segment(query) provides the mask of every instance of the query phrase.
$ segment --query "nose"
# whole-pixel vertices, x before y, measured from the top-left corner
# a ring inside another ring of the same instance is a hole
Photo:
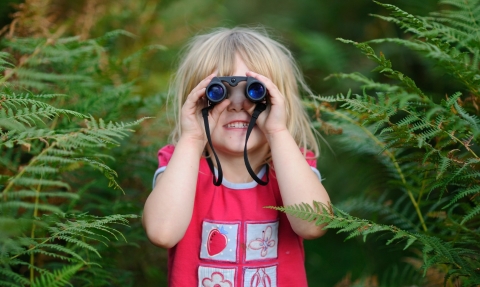
[[[239,85],[235,87],[231,87],[227,88],[228,92],[228,98],[230,101],[230,103],[226,110],[238,112],[241,111],[248,111],[253,105],[253,104],[245,95],[245,85],[241,86]]]

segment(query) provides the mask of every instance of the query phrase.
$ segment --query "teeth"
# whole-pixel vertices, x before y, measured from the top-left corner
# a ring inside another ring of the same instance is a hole
[[[244,122],[233,122],[235,123],[230,123],[226,126],[229,128],[247,128],[248,126],[248,124]]]

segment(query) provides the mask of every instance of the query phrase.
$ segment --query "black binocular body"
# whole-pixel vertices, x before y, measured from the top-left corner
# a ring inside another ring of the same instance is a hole
[[[228,83],[231,87],[237,86],[239,82],[246,81],[245,96],[252,102],[256,103],[264,101],[267,93],[267,89],[263,83],[252,77],[238,76],[232,76],[228,77],[214,77],[209,84],[206,89],[205,93],[208,100],[211,104],[216,104],[224,100],[227,96],[227,90],[224,83]]]

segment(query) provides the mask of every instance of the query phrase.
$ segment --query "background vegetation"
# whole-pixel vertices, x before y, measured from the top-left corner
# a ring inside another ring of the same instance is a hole
[[[409,234],[437,237],[457,248],[465,248],[466,264],[474,273],[458,278],[448,260],[423,261],[424,245],[415,243],[404,251],[405,243],[385,245],[392,237],[387,228],[384,236],[368,236],[369,240],[355,237],[345,242],[349,234],[332,231],[318,240],[306,241],[307,270],[310,286],[440,286],[448,273],[446,285],[474,282],[478,272],[478,246],[479,221],[478,214],[478,157],[469,155],[469,149],[478,156],[478,75],[480,6],[478,1],[423,1],[409,0],[387,1],[414,15],[431,16],[434,11],[459,9],[455,3],[470,7],[473,17],[458,18],[457,29],[465,32],[428,34],[436,26],[425,31],[406,14],[396,14],[404,21],[397,24],[369,14],[389,15],[389,9],[370,1],[283,0],[279,1],[193,1],[122,0],[112,1],[13,0],[0,2],[1,45],[0,64],[2,68],[1,89],[1,153],[0,276],[1,286],[49,286],[70,284],[77,286],[166,286],[166,253],[147,242],[138,218],[151,187],[152,174],[156,167],[156,150],[167,142],[172,116],[166,105],[166,93],[179,49],[190,36],[216,26],[261,25],[271,29],[271,34],[293,51],[312,88],[322,97],[305,101],[323,136],[318,164],[333,202],[338,208],[336,221],[346,210],[351,215],[370,220],[367,224],[381,223],[396,226]],[[436,123],[465,136],[466,144],[449,142],[448,136],[428,135],[421,143],[418,138],[429,129],[420,122],[436,122],[439,111],[433,112],[425,119],[426,111],[439,107],[447,120]],[[448,70],[449,63],[433,56],[434,47],[446,42],[460,53],[466,68],[457,65]],[[373,51],[362,45],[341,43],[336,37],[361,42],[383,38],[393,38],[432,43],[427,50],[397,41],[372,42]],[[383,129],[400,126],[410,110],[421,118],[403,122],[404,129]],[[352,218],[351,232],[365,227],[363,220]],[[440,151],[436,157],[425,157],[434,142]],[[467,193],[447,209],[441,209],[465,189]],[[397,162],[406,179],[403,183],[392,165]],[[426,106],[407,106],[402,96]],[[354,104],[368,102],[372,108],[359,108]],[[365,99],[358,99],[350,94],[362,94],[365,89]],[[468,214],[472,215],[465,226],[461,221]],[[411,135],[411,141],[393,141]],[[388,151],[399,161],[389,161]],[[460,176],[449,181],[448,174]],[[427,198],[423,190],[428,190],[432,196]],[[430,266],[426,274],[421,266]]]

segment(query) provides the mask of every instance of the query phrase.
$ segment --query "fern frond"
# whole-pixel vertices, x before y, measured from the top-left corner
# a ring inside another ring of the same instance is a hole
[[[11,63],[12,57],[9,53],[0,51],[0,72],[2,72],[9,68],[13,67],[15,66]]]
[[[78,264],[65,266],[61,269],[54,270],[52,273],[47,273],[37,277],[31,286],[34,287],[63,287],[66,285],[73,286],[69,281],[71,277],[75,275],[84,265],[84,263],[80,263]]]
[[[480,193],[480,185],[478,185],[476,186],[470,187],[464,190],[458,191],[456,195],[450,200],[448,204],[443,207],[443,209],[447,208],[456,203],[461,199],[465,197],[473,195],[478,194]]]
[[[391,20],[402,27],[402,28],[406,28],[410,30],[407,31],[418,30],[419,30],[423,31],[426,23],[420,19],[409,13],[393,5],[381,3],[377,1],[373,1],[379,5],[384,7],[388,10],[392,11],[391,13],[393,16]]]
[[[391,78],[398,80],[404,84],[405,88],[411,90],[422,97],[422,98],[426,97],[420,89],[418,88],[413,80],[402,73],[398,71],[392,70],[392,65],[390,61],[386,59],[384,55],[377,56],[375,52],[367,42],[363,43],[359,43],[347,40],[341,39],[337,39],[343,42],[353,44],[357,48],[370,59],[374,61],[378,64],[378,67],[373,70],[377,71]],[[403,92],[399,86],[393,85],[382,84],[369,80],[368,81],[364,80],[365,83],[362,87],[366,89],[374,89],[388,93],[399,93]],[[353,80],[360,82],[362,76],[357,76],[353,77],[349,77]],[[342,78],[350,78],[345,74],[337,74]]]
[[[19,123],[18,124],[8,120],[0,119],[0,126],[3,126],[7,128],[15,128],[9,130],[4,134],[2,135],[2,139],[7,139],[0,141],[0,147],[4,146],[8,148],[12,148],[16,144],[21,144],[37,140],[44,140],[55,137],[55,132],[50,130],[44,129],[31,128],[27,128]]]
[[[144,47],[138,51],[129,56],[122,60],[123,64],[128,64],[133,61],[137,59],[143,55],[147,52],[152,51],[157,51],[166,50],[167,48],[166,46],[160,45],[149,45],[145,47]]]
[[[107,165],[100,162],[96,160],[87,158],[78,158],[78,161],[81,162],[86,163],[95,169],[96,169],[100,170],[109,181],[109,187],[113,187],[115,189],[123,190],[120,185],[119,185],[115,179],[117,177],[117,173]]]
[[[62,191],[43,191],[39,192],[32,190],[16,190],[15,192],[7,193],[6,194],[2,192],[0,194],[0,198],[3,198],[8,200],[10,199],[33,198],[37,197],[41,198],[45,198],[52,197],[59,198],[78,199],[79,195],[75,193]]]
[[[9,287],[22,287],[22,285],[18,285],[11,282],[3,281],[1,278],[0,281],[0,286]]]
[[[41,186],[58,187],[62,187],[67,189],[71,189],[70,188],[69,184],[59,180],[49,180],[45,179],[28,177],[24,176],[25,177],[18,177],[14,178],[11,182],[16,185],[31,186],[36,186],[40,185]]]
[[[461,224],[463,224],[471,220],[477,216],[478,215],[480,215],[480,205],[477,205],[469,211],[467,215],[465,215],[461,222]]]
[[[78,262],[78,261],[71,258],[60,253],[45,251],[47,250],[36,248],[38,249],[33,249],[25,251],[27,252],[22,252],[22,254],[27,255],[34,255],[41,254],[41,255],[55,259],[61,260],[67,262]],[[67,251],[68,253],[67,254],[73,255],[70,253],[73,253],[76,257],[82,261],[85,261],[79,255],[73,252],[69,249],[67,248],[63,248],[61,252]],[[59,244],[58,246],[56,245],[55,251],[60,251]]]
[[[346,239],[350,239],[354,237],[361,236],[366,239],[367,235],[382,232],[388,232],[393,233],[393,237],[387,241],[387,245],[400,241],[405,241],[405,249],[416,243],[422,244],[422,251],[426,269],[437,264],[445,264],[449,265],[456,275],[469,274],[473,271],[470,264],[464,259],[474,255],[478,255],[477,251],[466,248],[456,248],[449,242],[445,242],[436,237],[422,234],[412,233],[399,229],[394,226],[389,226],[375,223],[364,219],[360,219],[349,215],[335,207],[332,207],[336,214],[332,214],[324,204],[320,211],[313,208],[306,207],[304,202],[302,205],[298,205],[287,207],[267,207],[287,213],[300,218],[316,219],[315,225],[324,224],[323,228],[334,229],[339,229],[337,233],[344,232],[348,233]]]
[[[57,213],[62,212],[60,208],[54,205],[49,204],[33,203],[22,201],[15,200],[11,200],[11,201],[0,202],[0,210],[4,211],[12,209],[17,209],[34,210],[36,209],[43,212]]]
[[[479,119],[475,116],[474,115],[470,115],[456,102],[454,102],[454,106],[459,115],[469,123],[471,124],[474,130],[479,130],[480,123]]]
[[[133,34],[125,30],[118,29],[116,30],[110,31],[99,37],[91,40],[89,40],[89,42],[100,43],[111,40],[117,38],[121,36],[125,36],[131,38],[135,38],[137,37]]]
[[[76,81],[83,82],[89,80],[90,78],[84,75],[75,74],[71,74],[61,73],[63,74],[46,73],[24,68],[16,70],[17,75],[22,79],[21,82],[26,81],[24,82],[37,83],[51,82],[72,81]]]
[[[95,254],[100,258],[101,258],[101,256],[97,249],[90,244],[86,243],[83,239],[81,240],[74,237],[75,236],[81,237],[92,240],[99,241],[99,239],[95,237],[85,235],[89,233],[95,235],[97,234],[88,230],[84,231],[80,231],[80,229],[77,230],[73,231],[70,230],[57,235],[53,238],[52,236],[51,240],[58,239],[73,244],[73,245],[82,249],[91,251]],[[103,241],[101,242],[105,244]]]
[[[380,197],[377,201],[364,197],[352,198],[337,204],[337,208],[349,213],[361,211],[362,213],[373,214],[377,214],[383,217],[382,223],[383,222],[397,226],[408,231],[417,231],[416,225],[409,216],[413,215],[410,209],[401,210],[404,203],[409,198],[406,196],[402,196],[393,204],[386,203],[384,197]],[[387,195],[387,192],[383,194]]]
[[[30,283],[29,280],[8,268],[6,267],[2,264],[1,266],[0,264],[0,275],[4,278],[0,279],[0,283],[3,281],[4,283],[0,286],[14,286],[16,287],[28,285]],[[20,285],[17,285],[11,282],[4,281],[3,280],[7,279],[8,278],[19,284]]]

